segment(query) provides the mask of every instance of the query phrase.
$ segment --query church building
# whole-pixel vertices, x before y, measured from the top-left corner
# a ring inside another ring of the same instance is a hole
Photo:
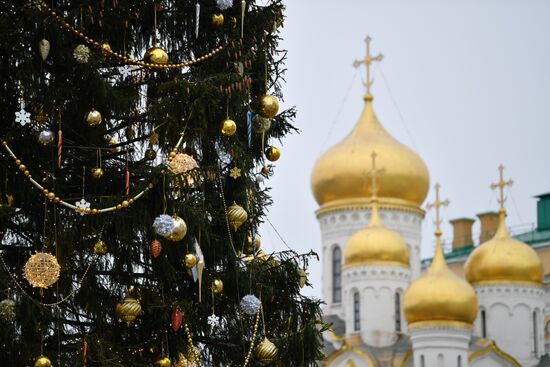
[[[366,91],[363,110],[353,129],[345,138],[322,155],[316,163],[311,174],[311,187],[319,208],[316,213],[321,230],[322,246],[324,321],[332,326],[324,335],[326,358],[319,365],[329,367],[533,367],[550,366],[550,311],[545,306],[550,303],[550,194],[539,196],[538,226],[529,232],[511,235],[506,224],[505,188],[513,182],[505,180],[502,165],[499,180],[493,187],[500,193],[498,212],[478,214],[482,230],[478,245],[474,244],[471,232],[474,219],[462,218],[452,221],[454,232],[452,251],[444,254],[440,226],[440,208],[450,203],[440,198],[440,187],[436,184],[434,203],[424,205],[430,186],[429,171],[421,157],[391,136],[375,115],[371,84],[370,65],[383,57],[370,54],[370,38],[367,38],[367,57],[356,64],[365,65],[367,70]],[[420,256],[422,225],[426,209],[435,211],[435,252],[432,259],[422,261]]]

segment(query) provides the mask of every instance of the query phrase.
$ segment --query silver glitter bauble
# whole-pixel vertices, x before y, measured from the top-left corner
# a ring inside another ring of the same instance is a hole
[[[46,146],[52,144],[55,138],[55,133],[50,130],[43,130],[39,133],[38,140],[38,141],[41,145]]]

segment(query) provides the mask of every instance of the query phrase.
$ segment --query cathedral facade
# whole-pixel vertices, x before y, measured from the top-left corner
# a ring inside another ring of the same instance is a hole
[[[501,192],[499,212],[479,214],[483,232],[478,245],[474,245],[471,234],[472,220],[465,217],[452,222],[455,232],[452,252],[443,254],[438,210],[448,202],[439,198],[439,186],[436,190],[435,202],[427,206],[436,210],[435,249],[433,259],[422,261],[420,257],[422,223],[425,215],[424,205],[430,186],[429,172],[421,158],[413,151],[393,138],[376,117],[370,87],[370,64],[381,57],[371,57],[367,38],[367,57],[359,63],[367,65],[367,92],[364,97],[364,109],[349,135],[322,155],[313,168],[311,179],[312,191],[320,207],[316,213],[321,231],[322,242],[324,319],[332,327],[324,333],[326,358],[320,365],[330,367],[445,367],[550,366],[547,352],[550,348],[550,291],[545,274],[550,274],[550,195],[541,197],[539,204],[539,226],[528,233],[513,236],[507,231],[504,190],[510,182],[504,180],[502,168],[499,182],[493,186]]]

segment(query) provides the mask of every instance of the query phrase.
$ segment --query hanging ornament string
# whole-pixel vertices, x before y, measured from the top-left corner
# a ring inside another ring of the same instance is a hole
[[[197,64],[213,57],[219,53],[224,49],[224,46],[220,46],[199,57],[186,62],[172,64],[168,63],[164,64],[150,63],[135,59],[129,56],[118,53],[112,50],[109,44],[95,41],[68,23],[56,13],[53,9],[48,6],[44,0],[37,0],[37,5],[40,10],[45,9],[53,18],[58,24],[86,42],[102,51],[102,54],[116,58],[126,64],[132,64],[154,69],[175,69],[189,67]]]

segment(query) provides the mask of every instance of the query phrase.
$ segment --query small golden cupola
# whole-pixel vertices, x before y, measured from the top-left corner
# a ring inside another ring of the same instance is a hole
[[[364,98],[365,104],[361,115],[349,135],[322,155],[315,164],[311,176],[311,187],[314,196],[319,205],[323,206],[328,203],[344,203],[358,199],[365,199],[369,197],[370,188],[365,183],[365,167],[371,155],[375,150],[380,157],[379,165],[385,169],[385,173],[380,183],[381,190],[378,194],[381,202],[390,201],[396,204],[419,206],[424,202],[429,188],[429,175],[427,167],[418,154],[398,141],[387,132],[376,117],[373,107],[373,97],[369,90],[372,84],[370,73],[370,67],[373,61],[378,61],[382,60],[382,55],[370,56],[370,38],[367,38],[367,57],[363,60],[355,62],[355,67],[365,63],[367,70],[366,94]]]
[[[448,200],[441,201],[439,197],[439,190],[440,186],[436,183],[436,201],[427,208],[435,207],[436,216],[436,229],[435,233],[436,243],[434,257],[430,266],[427,271],[410,285],[404,296],[404,313],[410,328],[426,325],[460,326],[471,327],[476,317],[478,308],[476,295],[472,287],[463,279],[454,273],[446,264],[441,244],[440,215],[440,206],[448,206]]]
[[[409,267],[409,252],[406,244],[399,234],[386,228],[382,223],[379,217],[378,210],[378,202],[377,193],[380,187],[378,181],[381,170],[376,168],[376,161],[377,155],[373,151],[372,156],[372,170],[368,173],[371,177],[371,203],[372,209],[370,221],[368,225],[351,236],[347,242],[344,249],[344,267],[358,266],[363,265],[385,265],[405,267]]]
[[[522,284],[543,285],[543,277],[544,273],[541,261],[537,253],[528,245],[511,237],[505,223],[506,212],[504,205],[506,199],[504,192],[505,186],[512,186],[513,180],[504,181],[503,165],[499,166],[500,178],[499,182],[490,186],[494,189],[499,189],[500,193],[499,200],[500,207],[498,228],[493,238],[477,247],[469,256],[465,266],[465,277],[473,285],[502,283],[507,284]]]

